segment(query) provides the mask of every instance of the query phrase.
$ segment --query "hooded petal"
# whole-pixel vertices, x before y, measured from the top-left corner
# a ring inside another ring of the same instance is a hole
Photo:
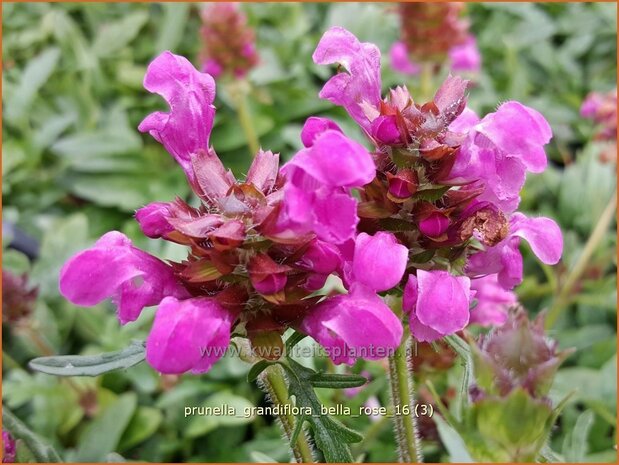
[[[188,292],[178,283],[171,267],[152,256],[132,246],[131,241],[120,232],[112,231],[101,237],[93,247],[77,254],[67,261],[61,270],[59,286],[61,294],[76,305],[93,306],[109,297],[113,298],[118,308],[118,318],[122,324],[137,319],[142,309],[147,306],[157,305],[165,296],[186,297]]]
[[[478,131],[485,136],[498,148],[510,156],[518,158],[530,172],[539,173],[546,168],[547,160],[543,146],[549,142],[552,137],[552,131],[548,123],[540,113],[533,109],[514,101],[509,101],[500,106],[497,111],[486,116],[478,127]]]
[[[323,133],[328,130],[334,130],[340,132],[342,132],[341,128],[334,122],[328,118],[316,117],[311,116],[307,119],[301,131],[301,140],[305,147],[310,147],[314,144],[314,140]]]
[[[194,298],[180,301],[172,297],[167,297],[160,304],[156,313],[154,322],[146,344],[146,359],[148,363],[161,373],[172,374],[179,374],[187,372],[200,373],[206,372],[217,360],[223,356],[229,344],[231,328],[236,316],[231,312],[220,305],[215,299],[203,297]]]
[[[397,348],[400,343],[403,331],[400,321],[387,305],[376,295],[361,292],[357,293],[353,290],[350,294],[337,296],[328,299],[311,310],[301,323],[300,329],[318,341],[326,350],[332,360],[337,364],[343,363],[352,364],[358,358],[373,360],[384,358]]]
[[[464,328],[469,320],[470,279],[466,277],[456,277],[445,271],[436,270],[431,271],[417,270],[418,296],[415,314],[419,322],[444,335],[451,334]]]
[[[556,222],[551,219],[543,217],[535,218],[528,218],[524,215],[520,213],[514,213],[511,220],[511,234],[523,238],[528,242],[536,256],[545,264],[554,265],[560,260],[563,249],[563,240],[561,231]]]
[[[168,222],[167,218],[169,215],[169,204],[161,202],[153,202],[137,210],[135,214],[135,217],[139,224],[142,231],[147,237],[154,238],[159,238],[174,230],[173,226]]]
[[[421,70],[420,66],[412,61],[409,57],[406,45],[400,41],[395,41],[392,46],[389,53],[391,66],[395,71],[406,75],[413,76],[419,74]]]
[[[207,151],[215,110],[213,103],[215,96],[215,82],[210,75],[198,72],[186,58],[165,51],[152,61],[148,67],[144,80],[144,87],[150,92],[160,94],[170,106],[170,113],[156,112],[146,117],[138,127],[141,132],[148,132],[165,147],[181,166],[189,178],[193,179],[191,155],[201,150]]]
[[[309,245],[297,265],[314,272],[327,275],[335,271],[341,266],[342,260],[340,251],[336,246],[321,240],[314,239]]]
[[[317,180],[320,184],[332,187],[360,187],[372,181],[375,176],[375,165],[369,152],[360,144],[346,137],[340,132],[333,130],[327,130],[318,136],[311,147],[298,152],[289,164],[298,167]]]
[[[390,289],[397,285],[401,280],[405,270],[408,258],[408,249],[399,243],[392,233],[378,232],[373,236],[361,232],[356,238],[354,255],[352,267],[352,281],[360,283],[369,289],[380,292]]]
[[[333,76],[324,86],[319,96],[345,108],[352,118],[367,131],[370,122],[363,109],[364,104],[376,108],[381,102],[380,50],[372,43],[362,43],[351,33],[342,27],[331,27],[322,37],[313,55],[313,59],[316,64],[325,65],[337,63],[341,64],[347,71]]]

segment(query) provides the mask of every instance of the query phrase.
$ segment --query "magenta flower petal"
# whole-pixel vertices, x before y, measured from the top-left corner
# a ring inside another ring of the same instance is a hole
[[[266,151],[260,150],[256,155],[247,174],[246,182],[254,185],[259,190],[265,193],[270,192],[274,185],[278,175],[279,159],[279,154],[274,154],[270,151]]]
[[[518,158],[530,172],[539,173],[546,168],[547,160],[543,146],[549,142],[552,137],[552,131],[548,123],[540,113],[515,101],[510,101],[500,105],[496,112],[488,115],[483,119],[479,127],[479,132],[488,138],[498,148],[510,156]]]
[[[535,218],[528,218],[524,215],[518,212],[513,214],[510,224],[511,235],[522,237],[528,242],[536,256],[545,264],[554,265],[560,260],[563,249],[563,240],[561,231],[556,222],[551,219],[543,217]]]
[[[348,138],[341,133],[333,130],[327,130],[318,136],[311,147],[298,152],[289,164],[299,167],[314,178],[321,184],[333,187],[360,187],[372,181],[375,176],[375,165],[368,150],[360,144]]]
[[[319,239],[336,244],[339,244],[346,241],[354,236],[359,219],[357,213],[357,201],[350,195],[341,191],[335,190],[331,191],[322,188],[317,194],[313,202],[313,206],[315,217],[315,222],[312,228]]]
[[[322,37],[313,55],[313,59],[316,64],[325,65],[337,63],[341,64],[347,71],[335,75],[326,83],[320,92],[319,96],[345,108],[352,118],[367,131],[370,122],[364,110],[364,104],[375,108],[379,105],[381,98],[380,51],[373,43],[362,43],[351,33],[342,27],[331,27]]]
[[[373,360],[384,358],[394,351],[400,343],[403,331],[400,321],[387,305],[377,296],[361,292],[357,294],[354,290],[350,294],[337,296],[328,299],[311,310],[301,323],[300,329],[311,336],[324,347],[334,363],[339,364],[343,363],[352,364],[358,358]]]
[[[159,238],[174,230],[173,226],[168,222],[167,218],[169,215],[169,204],[161,202],[153,202],[137,210],[135,214],[135,217],[139,224],[142,231],[147,237],[154,238]]]
[[[452,72],[467,72],[476,73],[480,71],[481,65],[481,57],[476,40],[473,36],[469,36],[465,42],[450,49],[448,53]]]
[[[138,127],[141,132],[148,132],[165,147],[181,166],[191,181],[193,177],[191,155],[201,150],[207,151],[215,110],[213,103],[215,96],[215,82],[210,75],[198,72],[186,58],[165,51],[152,61],[148,67],[144,80],[144,87],[150,92],[160,94],[170,106],[170,113],[156,112],[146,117]]]
[[[379,292],[388,290],[396,286],[401,280],[405,270],[408,258],[408,249],[399,243],[393,234],[384,232],[377,232],[373,237],[361,232],[356,239],[354,255],[352,266],[352,281],[360,283],[369,289]]]
[[[150,365],[161,373],[172,374],[179,374],[187,372],[200,373],[206,372],[217,360],[223,356],[229,344],[231,327],[236,317],[232,312],[223,308],[215,299],[203,297],[193,298],[181,301],[171,297],[167,297],[160,304],[155,315],[155,319],[146,344],[146,360]]]
[[[439,212],[433,212],[426,218],[419,222],[419,227],[420,231],[425,235],[431,237],[438,237],[445,233],[449,225],[449,219],[443,214]]]
[[[336,270],[341,266],[342,260],[340,252],[336,246],[321,240],[314,239],[309,245],[297,265],[317,273],[328,275]]]
[[[137,318],[144,307],[156,305],[167,295],[182,298],[188,296],[187,292],[178,282],[171,267],[154,257],[132,246],[131,241],[120,232],[112,231],[101,237],[92,248],[80,252],[67,261],[61,270],[59,286],[61,294],[76,305],[93,306],[111,296],[118,307],[118,317],[122,325]]]
[[[428,326],[421,323],[414,314],[410,316],[409,324],[410,330],[412,335],[416,341],[423,342],[433,342],[440,339],[446,335],[443,334],[435,330]]]
[[[394,70],[403,74],[411,76],[419,74],[421,70],[421,67],[410,59],[406,45],[401,40],[393,43],[389,53],[391,66]]]
[[[476,291],[475,297],[477,304],[471,311],[470,324],[478,324],[484,326],[500,326],[506,322],[508,317],[508,309],[517,302],[516,295],[511,291],[507,290],[500,285],[496,273],[471,281],[471,289]]]
[[[418,296],[415,314],[419,322],[444,335],[451,334],[464,328],[469,320],[470,281],[469,277],[456,277],[445,271],[435,270],[431,271],[417,270]]]
[[[334,130],[340,132],[342,132],[341,128],[333,121],[327,118],[311,116],[307,119],[301,131],[301,138],[302,142],[305,147],[310,147],[313,145],[316,138],[327,130]]]

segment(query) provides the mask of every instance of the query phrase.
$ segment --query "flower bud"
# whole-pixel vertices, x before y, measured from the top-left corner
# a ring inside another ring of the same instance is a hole
[[[286,273],[290,271],[290,267],[276,263],[272,258],[265,254],[260,254],[251,258],[248,266],[249,276],[252,284],[257,291],[262,294],[267,295],[275,294],[282,290],[286,285],[287,279]]]
[[[400,170],[396,175],[389,173],[386,174],[389,186],[388,195],[391,200],[395,202],[401,202],[411,197],[417,190],[419,182],[417,173],[411,169]]]

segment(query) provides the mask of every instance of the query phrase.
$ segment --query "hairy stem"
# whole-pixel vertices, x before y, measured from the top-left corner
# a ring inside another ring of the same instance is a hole
[[[261,374],[259,384],[262,390],[266,392],[272,405],[292,405],[289,396],[283,370],[279,365],[274,365],[269,367]],[[294,444],[291,444],[292,452],[297,463],[313,463],[313,453],[304,431],[301,431]],[[302,421],[299,419],[295,419],[294,415],[283,413],[278,418],[287,439],[290,442],[295,426],[295,421]]]
[[[238,119],[245,136],[252,157],[255,157],[260,148],[259,140],[253,123],[249,106],[246,92],[240,91],[237,97],[236,107]]]
[[[576,263],[568,275],[561,289],[548,312],[545,323],[546,330],[552,327],[562,312],[569,304],[571,294],[574,287],[584,272],[593,254],[603,239],[611,223],[614,216],[617,204],[617,190],[616,188],[607,206],[601,215],[595,227],[591,233]]]
[[[422,461],[420,446],[418,438],[414,411],[412,385],[413,381],[412,374],[409,370],[408,356],[410,340],[411,340],[407,330],[401,343],[393,355],[389,356],[389,378],[392,395],[395,433],[401,463],[416,463]]]

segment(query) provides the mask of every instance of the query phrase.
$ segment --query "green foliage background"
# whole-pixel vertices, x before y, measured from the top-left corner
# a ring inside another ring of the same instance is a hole
[[[95,379],[60,379],[29,371],[26,364],[31,358],[47,353],[89,354],[120,349],[145,336],[152,321],[152,311],[146,311],[136,323],[120,328],[109,302],[92,309],[79,309],[58,296],[57,276],[63,261],[110,229],[121,230],[134,239],[136,245],[165,258],[180,258],[183,250],[143,238],[131,214],[143,204],[190,195],[183,173],[156,142],[135,129],[145,115],[163,106],[159,98],[144,91],[141,84],[147,63],[166,48],[196,61],[200,46],[198,4],[149,4],[3,4],[3,111],[2,168],[3,220],[16,225],[40,242],[40,257],[32,263],[20,252],[6,248],[12,237],[3,234],[3,268],[17,274],[26,272],[40,291],[35,311],[21,329],[3,325],[3,403],[69,461],[116,461],[120,460],[214,462],[288,460],[288,450],[272,418],[183,417],[183,406],[230,404],[237,407],[266,404],[262,392],[245,381],[249,365],[234,359],[224,359],[205,376],[162,377],[145,364]],[[591,141],[594,127],[577,112],[587,92],[616,88],[616,5],[607,3],[571,4],[469,4],[468,13],[483,56],[483,70],[470,94],[470,106],[481,113],[491,111],[503,100],[518,100],[541,111],[551,124],[555,136],[547,151],[552,164],[544,174],[530,177],[523,195],[523,210],[556,218],[565,233],[564,260],[554,269],[538,263],[524,246],[526,280],[517,292],[533,314],[551,304],[616,187],[615,165],[599,162],[600,145]],[[314,66],[310,56],[322,33],[331,25],[340,25],[380,47],[384,57],[399,33],[394,4],[269,4],[243,5],[256,32],[261,64],[250,75],[252,112],[262,146],[290,158],[300,146],[299,133],[306,116],[323,113],[335,119],[348,134],[363,140],[358,129],[340,110],[317,98],[318,90],[332,71]],[[557,375],[552,395],[555,401],[573,389],[578,391],[562,417],[550,444],[558,457],[568,461],[615,461],[616,409],[616,237],[610,230],[597,248],[566,309],[550,332],[562,347],[577,348]],[[224,87],[219,85],[216,122],[211,141],[226,164],[240,177],[247,168],[250,154]],[[341,418],[348,425],[370,435],[363,446],[366,461],[396,461],[393,433],[388,422],[373,423],[367,418]],[[389,401],[383,367],[376,363],[355,366],[354,371],[369,370],[374,380],[353,399],[333,391],[320,391],[321,400],[329,406],[342,401],[354,408],[375,394],[384,406]],[[446,434],[423,445],[429,461],[458,460],[457,444]],[[458,364],[447,374],[432,374],[442,391],[458,385],[461,369]],[[389,69],[388,59],[383,59],[384,88],[408,80]],[[414,91],[418,83],[408,77],[409,87]],[[20,458],[28,459],[28,451],[20,449]],[[323,367],[324,359],[311,362]]]

